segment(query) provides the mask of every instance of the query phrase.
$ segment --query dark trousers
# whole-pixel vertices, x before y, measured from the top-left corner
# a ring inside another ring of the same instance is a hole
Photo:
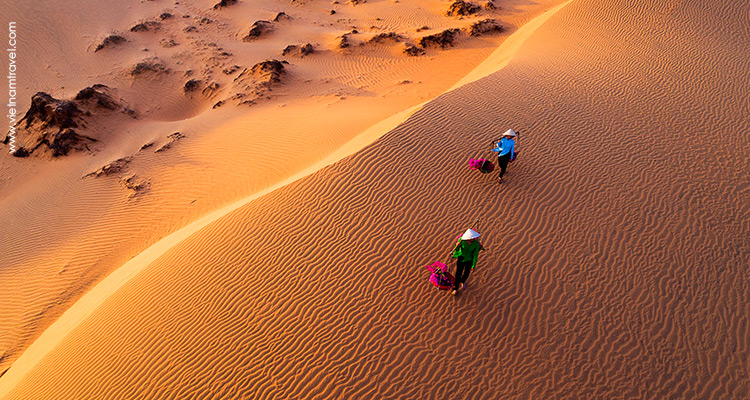
[[[502,156],[498,156],[498,165],[500,169],[499,177],[501,177],[501,179],[506,171],[506,170],[508,163],[509,162],[511,157],[511,153],[510,152],[507,154]]]
[[[471,260],[467,261],[463,261],[459,258],[457,261],[457,266],[454,285],[454,290],[458,290],[461,283],[465,283],[468,278],[471,271],[472,265],[473,264]]]

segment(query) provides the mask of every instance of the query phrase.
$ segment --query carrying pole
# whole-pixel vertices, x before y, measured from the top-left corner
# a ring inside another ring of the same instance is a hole
[[[517,137],[516,136],[517,141],[516,146],[520,145],[520,135],[521,131],[517,131],[516,133]],[[518,152],[517,150],[516,153]]]

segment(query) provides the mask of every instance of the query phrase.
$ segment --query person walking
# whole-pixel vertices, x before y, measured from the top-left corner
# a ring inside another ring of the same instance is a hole
[[[459,289],[464,289],[466,280],[468,279],[470,273],[476,266],[479,251],[484,249],[478,239],[481,235],[472,229],[468,229],[462,236],[451,254],[452,258],[457,258],[457,265],[452,295],[456,295]]]
[[[499,141],[493,142],[496,146],[491,150],[498,153],[498,165],[500,168],[498,179],[498,183],[502,183],[505,172],[509,161],[513,161],[515,157],[515,143],[514,138],[518,135],[511,129],[507,130]]]

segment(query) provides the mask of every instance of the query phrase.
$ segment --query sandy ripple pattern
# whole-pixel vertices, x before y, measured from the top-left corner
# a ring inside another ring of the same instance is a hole
[[[471,399],[744,399],[750,397],[750,301],[749,182],[750,74],[748,5],[741,2],[668,2],[575,0],[538,29],[502,71],[433,100],[392,132],[354,155],[258,199],[212,223],[162,256],[110,297],[67,336],[4,398],[11,399],[435,399],[456,398]],[[453,298],[430,287],[423,266],[443,256],[451,239],[476,217],[482,217],[487,249],[465,292]],[[508,126],[521,127],[520,154],[502,186],[467,169],[467,161]]]

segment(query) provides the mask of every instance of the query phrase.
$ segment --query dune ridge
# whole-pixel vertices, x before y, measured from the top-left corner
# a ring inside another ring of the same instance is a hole
[[[190,0],[177,4],[80,1],[47,5],[41,13],[36,3],[11,0],[0,12],[4,17],[17,16],[26,34],[26,54],[39,54],[18,59],[25,78],[35,78],[20,90],[19,109],[24,109],[32,95],[41,89],[56,98],[70,98],[87,85],[106,83],[133,113],[114,118],[104,115],[96,132],[85,131],[100,140],[93,149],[50,160],[34,156],[24,159],[0,157],[0,215],[3,239],[0,243],[0,279],[6,287],[0,293],[0,352],[0,372],[6,369],[30,343],[88,288],[158,240],[206,214],[273,185],[322,160],[333,149],[339,148],[361,131],[396,112],[422,102],[442,92],[479,63],[518,26],[560,0],[544,0],[531,4],[521,0],[504,0],[507,9],[485,12],[496,15],[507,29],[505,33],[472,39],[462,34],[454,48],[429,50],[424,58],[404,56],[396,43],[370,44],[364,42],[375,32],[393,30],[410,37],[420,36],[414,27],[428,24],[434,29],[464,26],[472,21],[443,16],[443,3],[421,8],[419,0],[371,3],[362,7],[342,3],[336,16],[330,16],[322,3],[301,4],[280,0],[239,2],[235,8],[212,12],[212,4]],[[315,53],[305,57],[289,56],[288,75],[270,94],[255,104],[237,105],[235,100],[215,109],[211,107],[233,86],[221,78],[219,92],[205,92],[214,77],[234,76],[267,57],[278,58],[283,45],[316,38]],[[255,19],[271,19],[282,9],[295,20],[277,23],[272,35],[249,44],[238,39]],[[360,29],[347,52],[331,47],[335,35],[351,29],[355,22]],[[167,67],[163,72],[145,71],[132,76],[135,65],[155,57]],[[94,178],[91,174],[122,158],[129,160],[120,172]],[[111,33],[120,33],[127,41],[95,50]],[[178,131],[183,138],[166,151],[156,152]],[[202,80],[197,90],[185,92],[183,85],[190,79]],[[72,8],[79,11],[68,19],[60,19]],[[149,31],[130,31],[143,22]],[[182,28],[193,24],[199,32],[185,32]],[[409,10],[409,20],[400,19],[403,10]],[[43,37],[57,37],[52,44]]]
[[[44,355],[55,347],[54,342],[59,340],[74,329],[112,294],[159,257],[179,243],[213,222],[252,201],[283,186],[296,181],[361,150],[406,120],[432,100],[428,100],[394,115],[374,125],[361,133],[318,163],[272,186],[202,217],[157,242],[113,272],[90,290],[68,309],[29,346],[0,379],[0,397],[22,378]],[[573,0],[569,0],[541,14],[515,32],[483,63],[464,77],[460,82],[449,89],[446,93],[466,84],[476,81],[504,67],[527,38],[548,19]]]
[[[750,277],[745,267],[750,259],[748,212],[748,115],[735,113],[750,106],[750,97],[736,88],[747,87],[747,51],[747,5],[731,2],[719,6],[697,1],[664,4],[630,1],[574,1],[539,28],[507,66],[491,76],[438,97],[366,149],[252,201],[184,240],[113,294],[58,345],[14,389],[9,398],[307,398],[713,398],[744,399],[750,394],[748,328]],[[484,216],[483,232],[487,249],[465,292],[454,298],[430,288],[423,265],[444,256],[449,242],[477,216]],[[502,186],[467,168],[467,159],[485,151],[488,139],[510,126],[522,129],[521,154]],[[694,156],[705,149],[710,134],[712,159]]]

